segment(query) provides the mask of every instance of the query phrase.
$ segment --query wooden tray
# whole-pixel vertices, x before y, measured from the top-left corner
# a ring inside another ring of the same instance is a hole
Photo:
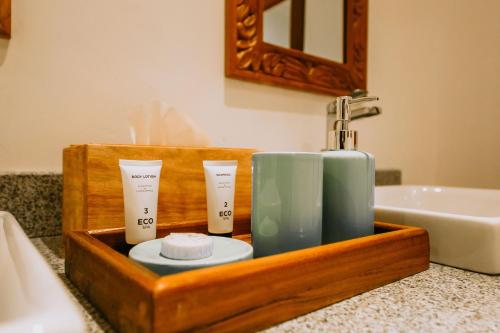
[[[376,222],[376,235],[217,267],[208,268],[161,277],[127,258],[128,248],[124,240],[121,188],[118,158],[161,158],[167,168],[162,171],[160,185],[158,238],[174,231],[207,232],[206,222],[201,218],[205,204],[201,159],[239,159],[236,188],[237,218],[234,236],[250,242],[250,214],[251,150],[231,149],[204,149],[139,146],[87,145],[67,148],[64,154],[64,194],[63,225],[66,247],[66,275],[103,313],[113,326],[121,332],[208,331],[253,331],[267,327],[427,269],[429,264],[429,245],[427,232],[423,229]],[[175,196],[164,195],[176,188]],[[191,186],[183,184],[187,175]]]

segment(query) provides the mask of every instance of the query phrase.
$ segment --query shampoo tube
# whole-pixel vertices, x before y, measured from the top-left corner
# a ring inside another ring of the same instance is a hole
[[[234,202],[235,180],[237,165],[237,161],[203,161],[205,175],[207,203],[208,227],[209,234],[222,235],[220,234],[230,235],[233,230],[233,214]]]
[[[121,171],[124,201],[125,219],[125,236],[127,244],[136,244],[156,238],[158,192],[160,175],[162,164],[162,160],[147,160],[143,161],[137,160],[123,160],[119,159],[119,164]]]

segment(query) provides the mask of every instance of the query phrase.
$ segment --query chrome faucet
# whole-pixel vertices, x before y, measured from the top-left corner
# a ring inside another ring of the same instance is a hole
[[[381,108],[377,106],[373,106],[369,107],[360,107],[351,109],[351,120],[354,120],[367,117],[375,116],[381,114]],[[352,99],[357,99],[362,99],[368,96],[368,92],[360,89],[355,89],[351,95]],[[331,117],[336,115],[336,108],[335,101],[328,103],[327,107],[329,122]],[[362,100],[359,102],[363,102]]]
[[[371,101],[378,100],[378,97],[369,97],[367,91],[357,89],[352,92],[351,97],[340,97],[327,104],[327,142],[329,142],[329,132],[333,130],[337,130],[344,125],[344,122],[337,120],[341,118],[345,118],[344,112],[348,109],[348,121],[356,120],[361,118],[375,116],[381,114],[381,108],[377,106],[350,108],[349,105]],[[348,105],[342,105],[344,104],[350,104]]]

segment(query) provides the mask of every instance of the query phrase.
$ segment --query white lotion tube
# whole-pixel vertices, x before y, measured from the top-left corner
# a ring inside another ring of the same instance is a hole
[[[125,236],[127,244],[136,244],[156,238],[157,212],[159,181],[162,164],[162,160],[124,160],[120,159],[119,164],[121,171],[124,201],[125,219]]]
[[[235,180],[237,165],[237,161],[203,161],[206,185],[208,225],[208,230],[210,234],[221,235],[230,235],[233,230],[233,214],[234,202]]]

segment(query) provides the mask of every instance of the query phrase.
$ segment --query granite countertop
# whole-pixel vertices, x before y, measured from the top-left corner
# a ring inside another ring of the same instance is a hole
[[[351,298],[273,327],[265,331],[269,333],[288,332],[330,332],[334,331],[409,332],[417,331],[426,332],[500,332],[500,276],[491,276],[462,270],[431,263],[429,270]],[[113,332],[112,328],[94,307],[75,288],[64,274],[64,251],[61,236],[31,238],[34,244],[63,281],[73,296],[80,305],[87,321],[89,332]]]

